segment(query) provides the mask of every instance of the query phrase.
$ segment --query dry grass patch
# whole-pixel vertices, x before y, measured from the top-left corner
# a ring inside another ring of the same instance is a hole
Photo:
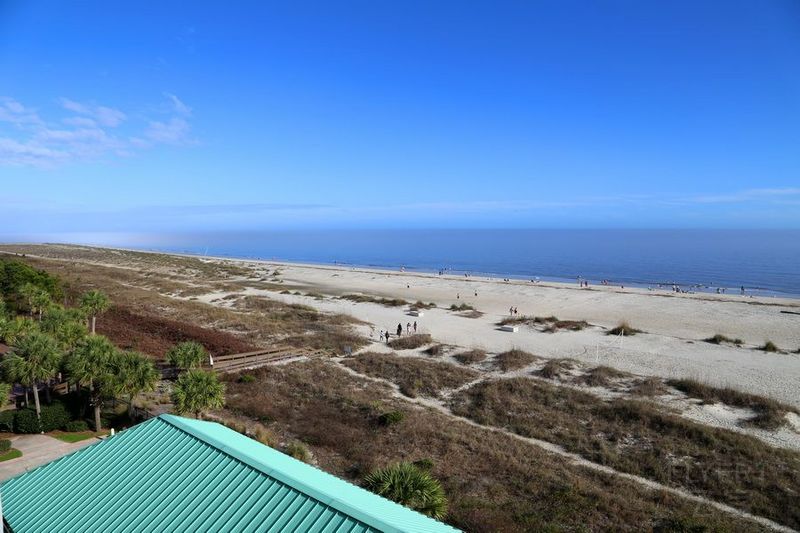
[[[525,351],[517,349],[513,349],[499,354],[494,358],[493,363],[495,367],[504,372],[516,370],[526,367],[538,360],[538,357]]]
[[[438,397],[442,391],[455,388],[477,378],[480,374],[475,371],[444,362],[437,362],[415,358],[407,358],[399,357],[393,354],[384,354],[367,352],[360,354],[354,358],[346,360],[343,364],[360,373],[389,380],[398,385],[402,394],[411,397],[419,395],[434,397]]]
[[[655,377],[648,377],[634,383],[630,390],[631,393],[638,396],[645,396],[649,397],[667,394],[669,390],[663,380]]]
[[[706,342],[719,345],[724,344],[731,344],[737,346],[743,346],[743,340],[738,338],[731,338],[726,336],[722,334],[715,334],[715,335],[704,340]]]
[[[602,365],[591,369],[582,375],[576,377],[574,381],[591,387],[607,387],[613,384],[613,381],[618,379],[631,377],[631,374],[626,373],[607,366]]]
[[[397,298],[392,298],[392,299],[359,294],[346,294],[339,297],[341,299],[347,300],[359,303],[374,303],[390,307],[399,307],[408,305],[408,301]]]
[[[558,379],[570,374],[570,371],[574,369],[576,365],[576,361],[572,359],[563,358],[559,359],[552,359],[547,361],[543,367],[535,372],[539,376],[548,379]]]
[[[458,353],[453,356],[456,360],[463,364],[468,365],[479,363],[485,360],[487,355],[485,350],[478,349],[474,349],[464,352]]]
[[[619,325],[612,329],[607,332],[608,335],[616,335],[631,336],[642,332],[642,330],[637,329],[630,326],[627,322],[623,321]]]
[[[388,343],[391,348],[400,350],[417,349],[429,344],[432,343],[432,338],[430,334],[415,334],[413,335],[408,335],[395,338]]]
[[[434,411],[414,408],[392,396],[389,388],[352,375],[323,360],[258,369],[255,383],[238,383],[235,376],[229,376],[227,405],[231,410],[267,424],[276,437],[286,442],[301,440],[310,448],[320,468],[356,483],[368,471],[400,461],[425,463],[442,483],[450,503],[447,522],[465,531],[482,532],[648,530],[671,526],[713,531],[758,531],[757,527],[710,508],[662,493],[644,490],[630,482],[568,464],[564,460],[510,436],[476,427]],[[380,414],[399,409],[404,415],[402,423],[386,426],[375,423]]]
[[[751,419],[746,423],[762,429],[775,430],[787,423],[785,416],[788,412],[798,413],[796,409],[771,399],[742,392],[729,387],[723,388],[717,388],[695,380],[687,379],[673,379],[666,383],[693,398],[699,399],[706,403],[713,403],[720,402],[730,406],[752,409],[757,414]]]
[[[592,461],[669,485],[682,488],[794,528],[800,527],[800,508],[795,504],[800,488],[800,453],[774,448],[752,437],[695,423],[661,411],[650,403],[627,400],[601,401],[594,395],[526,378],[514,378],[483,382],[457,394],[452,401],[453,411],[482,424],[508,429],[521,435],[556,443]]]

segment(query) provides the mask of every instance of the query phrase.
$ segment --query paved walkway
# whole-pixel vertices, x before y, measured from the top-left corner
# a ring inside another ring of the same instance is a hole
[[[99,442],[96,438],[87,439],[76,443],[67,443],[46,435],[21,435],[19,436],[11,437],[12,447],[17,449],[24,453],[22,457],[0,463],[0,482],[49,462],[89,445]]]

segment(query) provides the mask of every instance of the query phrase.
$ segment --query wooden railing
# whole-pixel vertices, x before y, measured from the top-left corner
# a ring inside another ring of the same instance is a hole
[[[243,353],[212,357],[213,365],[210,366],[216,371],[228,372],[261,366],[280,361],[304,356],[309,357],[323,354],[320,351],[308,352],[285,346],[279,346],[268,349]]]

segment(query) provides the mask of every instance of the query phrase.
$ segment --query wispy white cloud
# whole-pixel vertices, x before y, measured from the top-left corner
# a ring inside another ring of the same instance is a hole
[[[778,199],[797,196],[800,196],[800,188],[761,188],[759,189],[750,189],[715,195],[701,195],[685,198],[685,202],[703,204],[724,203],[739,203],[772,199]]]
[[[144,133],[146,139],[157,143],[161,143],[177,145],[188,142],[189,126],[188,122],[182,118],[173,117],[168,122],[155,121],[151,121]]]
[[[121,110],[108,106],[82,103],[68,98],[59,98],[61,109],[73,114],[67,116],[45,119],[38,110],[26,106],[12,98],[0,97],[0,165],[54,168],[67,163],[112,155],[126,157],[134,154],[138,151],[161,144],[172,145],[189,144],[191,109],[176,96],[165,94],[166,102],[155,111],[151,111],[150,117],[137,117],[138,121],[128,121],[128,115]]]
[[[192,109],[179,99],[178,97],[173,94],[164,92],[164,95],[172,104],[175,112],[181,115],[188,116],[192,114]]]
[[[81,115],[87,116],[103,126],[110,127],[117,127],[128,117],[120,110],[108,107],[81,103],[65,98],[61,98],[60,101],[63,108]]]

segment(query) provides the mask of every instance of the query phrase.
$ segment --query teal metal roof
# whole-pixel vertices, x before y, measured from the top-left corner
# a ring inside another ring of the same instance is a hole
[[[3,517],[14,533],[45,531],[81,532],[96,531],[223,531],[395,532],[454,532],[453,528],[367,491],[261,444],[219,424],[168,415],[161,415],[100,442],[0,484]]]

